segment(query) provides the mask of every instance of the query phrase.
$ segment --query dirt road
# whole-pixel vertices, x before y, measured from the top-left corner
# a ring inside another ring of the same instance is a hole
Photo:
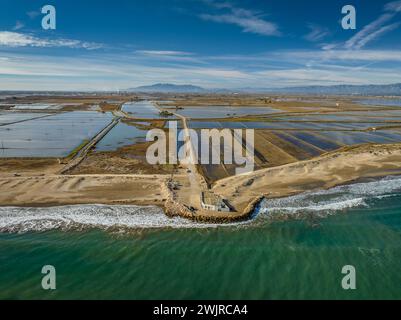
[[[83,147],[73,159],[61,170],[60,174],[64,174],[68,172],[77,166],[83,161],[90,150],[102,139],[120,122],[121,118],[115,118],[109,125],[102,129],[97,135],[93,137],[91,141]]]

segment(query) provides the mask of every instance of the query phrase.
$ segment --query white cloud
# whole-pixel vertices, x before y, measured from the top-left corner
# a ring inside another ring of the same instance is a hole
[[[69,57],[61,56],[39,56],[35,54],[4,52],[0,54],[0,77],[3,90],[102,90],[123,89],[150,83],[166,82],[171,83],[187,83],[211,88],[272,87],[345,84],[381,84],[401,82],[401,51],[391,51],[359,50],[358,54],[349,50],[326,51],[320,50],[309,51],[278,51],[252,55],[206,56],[193,55],[205,63],[196,65],[184,63],[153,63],[159,59],[140,54],[134,55],[102,53],[86,51],[78,56]],[[385,66],[391,61],[391,68]]]
[[[183,63],[201,64],[205,63],[194,54],[190,52],[181,51],[163,50],[136,50],[135,53],[137,59],[141,59],[147,61],[152,61],[158,63],[163,62],[168,63],[178,62]]]
[[[398,28],[401,24],[397,22],[392,24],[391,22],[401,10],[401,0],[392,2],[388,3],[383,7],[384,14],[383,12],[377,19],[365,26],[358,32],[347,41],[344,43],[340,43],[324,44],[321,46],[323,50],[328,50],[339,49],[344,48],[350,50],[359,50],[363,48],[368,44],[378,39],[385,34]]]
[[[24,23],[23,23],[20,21],[16,21],[16,23],[14,27],[13,26],[13,30],[14,30],[16,31],[21,29],[25,26]]]
[[[236,70],[213,69],[207,68],[209,69],[204,69],[198,68],[200,69],[192,69],[193,74],[194,73],[206,75],[214,77],[226,78],[231,78],[236,79],[234,78],[240,79],[251,78],[251,76],[250,75],[240,71]]]
[[[188,56],[193,54],[189,52],[178,51],[157,50],[137,50],[136,52],[140,54],[158,56]]]
[[[202,68],[191,65],[163,66],[157,67],[153,65],[149,66],[140,61],[136,61],[135,57],[116,55],[100,55],[92,53],[85,53],[85,56],[73,57],[37,56],[36,55],[4,53],[5,60],[0,62],[0,77],[2,84],[2,90],[20,90],[24,89],[29,90],[109,90],[114,87],[122,88],[128,88],[154,82],[183,83],[201,85],[206,87],[239,86],[244,83],[244,78],[252,79],[251,75],[234,69],[213,67]]]
[[[401,2],[400,0],[398,1],[391,2],[385,5],[385,10],[388,11],[397,12],[401,12]]]
[[[311,69],[307,68],[297,68],[274,71],[265,71],[259,72],[259,76],[264,76],[266,80],[279,84],[279,86],[331,85],[342,84],[384,84],[400,82],[401,78],[398,73],[391,70],[372,70],[358,69],[330,66],[321,66],[318,68]]]
[[[30,19],[33,19],[40,15],[40,12],[38,11],[30,11],[25,13],[29,16]]]
[[[308,28],[310,29],[310,32],[306,35],[303,37],[307,40],[313,42],[320,41],[330,34],[329,30],[327,28],[314,24],[310,23],[312,24],[308,24]]]
[[[79,40],[63,39],[48,39],[40,38],[30,35],[21,33],[5,31],[0,31],[0,46],[7,47],[28,47],[26,46],[35,47],[60,47],[77,48],[81,48],[89,50],[98,49],[102,47],[102,45],[96,43],[84,42]]]
[[[400,23],[395,23],[381,27],[377,30],[367,35],[360,40],[354,48],[356,49],[360,49],[370,42],[378,38],[386,33],[396,29],[400,26]]]
[[[229,8],[230,12],[223,14],[201,14],[200,17],[204,20],[219,23],[231,24],[236,25],[242,28],[244,32],[252,33],[267,36],[279,36],[280,32],[276,24],[265,20],[261,18],[258,14],[250,10],[249,10],[227,6],[224,8]]]
[[[321,45],[321,48],[324,50],[333,50],[339,47],[340,45],[337,43],[325,43]]]
[[[354,62],[401,62],[401,50],[358,50],[358,54],[351,50],[331,50],[327,51],[323,50],[312,50],[310,51],[284,51],[276,53],[277,57],[283,59],[301,62],[303,60],[308,61],[312,59],[315,59],[323,61],[330,62],[342,61],[351,63]]]
[[[350,49],[354,49],[358,50],[364,47],[369,43],[377,39],[387,33],[399,27],[400,25],[399,23],[385,24],[390,22],[397,14],[399,12],[401,12],[401,0],[392,2],[386,4],[383,9],[386,13],[381,14],[376,20],[367,25],[360,31],[345,43],[345,48]]]
[[[385,23],[389,21],[394,17],[394,13],[385,13],[387,14],[382,14],[379,18],[374,21],[366,26],[360,31],[345,43],[345,48],[350,49],[360,49],[365,46],[369,42],[378,38],[378,37],[386,32],[392,30],[388,26],[384,26]],[[380,30],[383,30],[379,33],[376,33]]]

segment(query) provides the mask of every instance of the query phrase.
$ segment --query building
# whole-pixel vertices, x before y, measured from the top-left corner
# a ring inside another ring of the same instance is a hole
[[[204,210],[213,211],[226,212],[230,212],[230,209],[223,199],[213,193],[214,192],[207,191],[201,193],[201,205]]]

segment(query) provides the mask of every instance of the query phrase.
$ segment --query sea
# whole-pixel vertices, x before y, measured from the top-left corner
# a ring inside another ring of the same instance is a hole
[[[179,218],[167,218],[159,207],[88,205],[41,208],[0,207],[0,299],[234,299],[261,299],[266,300],[289,299],[401,299],[401,177],[388,177],[380,180],[368,180],[327,190],[306,193],[284,198],[263,200],[250,221],[226,225],[202,224]],[[56,273],[56,290],[42,289],[42,267],[52,265]],[[344,287],[344,266],[351,266],[354,271],[355,289]]]

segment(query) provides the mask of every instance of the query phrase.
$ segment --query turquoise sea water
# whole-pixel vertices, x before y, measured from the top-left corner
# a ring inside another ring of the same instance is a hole
[[[401,299],[401,178],[395,178],[358,184],[276,200],[265,200],[253,221],[229,226],[198,225],[181,219],[169,220],[156,208],[89,206],[36,209],[0,208],[0,299],[239,299]],[[57,290],[50,292],[41,289],[41,269],[43,265],[55,265],[57,272]],[[357,290],[347,291],[341,287],[343,265],[354,265],[357,273]]]

